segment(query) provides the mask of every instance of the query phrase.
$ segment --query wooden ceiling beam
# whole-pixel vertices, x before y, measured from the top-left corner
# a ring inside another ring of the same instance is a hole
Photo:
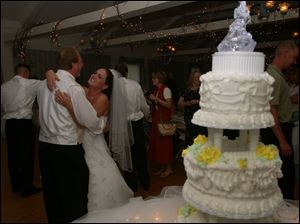
[[[126,19],[144,14],[151,13],[157,11],[190,3],[194,2],[196,1],[129,1],[118,4],[118,7],[121,15]],[[59,26],[59,30],[69,29],[80,26],[85,26],[89,24],[94,23],[99,21],[104,9],[103,9],[64,19]],[[43,35],[50,33],[55,25],[58,21],[49,23],[34,27],[30,33],[30,37],[38,36]],[[115,6],[105,8],[105,22],[110,22],[118,20],[118,16],[117,11]],[[10,41],[14,39],[14,36],[10,36],[3,41]]]
[[[223,20],[212,22],[207,23],[188,26],[156,31],[148,34],[140,34],[110,39],[107,42],[107,46],[110,46],[126,44],[134,42],[145,41],[153,39],[157,39],[164,38],[170,36],[181,36],[195,34],[201,32],[214,31],[224,29],[228,29],[230,25],[233,21],[233,19],[229,19],[227,20]],[[277,11],[270,13],[268,20],[259,20],[256,15],[251,16],[252,24],[256,24],[269,23],[284,20],[295,19],[299,19],[299,8],[295,9],[289,10],[287,14],[283,16],[280,12]]]

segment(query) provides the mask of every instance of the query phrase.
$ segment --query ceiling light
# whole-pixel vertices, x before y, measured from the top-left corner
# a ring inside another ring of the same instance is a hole
[[[265,5],[268,10],[273,10],[275,5],[275,2],[273,1],[266,1]]]
[[[297,30],[296,32],[292,32],[294,33],[292,34],[293,38],[298,38],[299,36],[299,32]]]
[[[253,11],[254,11],[258,18],[258,19],[262,20],[266,20],[269,16],[270,12],[269,11],[266,7],[265,3],[262,2],[262,3],[254,5],[253,7]]]
[[[283,2],[279,4],[279,9],[281,14],[284,15],[287,13],[289,7],[288,3],[284,2]]]

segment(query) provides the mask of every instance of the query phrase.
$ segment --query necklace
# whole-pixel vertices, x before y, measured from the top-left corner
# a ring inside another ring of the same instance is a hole
[[[88,96],[87,94],[87,99],[89,100],[93,100],[97,98],[97,96],[98,98],[100,94],[97,94],[93,96]]]

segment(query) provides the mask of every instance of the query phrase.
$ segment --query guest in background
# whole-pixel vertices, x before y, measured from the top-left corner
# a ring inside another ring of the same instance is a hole
[[[296,167],[296,171],[298,170],[297,166],[299,165],[299,70],[300,69],[292,67],[294,68],[289,69],[286,74],[290,89],[289,93],[291,98],[292,106],[292,114],[290,122],[293,124],[292,137],[292,143],[294,154],[294,160]],[[296,173],[296,178],[299,178],[297,171]]]
[[[158,123],[161,121],[167,121],[171,120],[172,114],[174,113],[174,109],[171,90],[163,84],[166,77],[166,73],[162,71],[157,71],[152,74],[152,83],[155,88],[153,92],[149,97],[152,102],[152,122],[149,139],[150,139],[149,148],[149,158],[154,161],[161,165],[161,169],[156,172],[155,175],[160,175],[160,177],[166,177],[173,173],[171,165],[173,158],[173,147],[172,136],[160,136],[158,129]]]
[[[292,123],[290,122],[292,114],[292,105],[289,93],[289,87],[282,72],[283,70],[288,68],[297,62],[299,50],[297,45],[292,41],[283,41],[276,47],[275,56],[271,64],[268,66],[267,71],[275,80],[273,84],[272,100],[270,101],[271,111],[275,121],[275,125],[270,128],[261,129],[261,136],[263,144],[273,144],[278,147],[282,161],[282,167],[283,177],[279,179],[279,185],[285,199],[294,199],[295,174],[294,159],[294,154],[292,146]]]
[[[298,104],[299,106],[299,69],[297,68],[291,67],[293,68],[288,69],[286,73],[287,80],[289,87],[289,93],[291,100],[293,108],[293,112],[292,120],[297,120],[297,113],[293,113],[298,111],[299,111]],[[299,117],[298,118],[299,120]]]
[[[133,80],[127,79],[128,73],[128,68],[126,64],[120,62],[115,68],[123,77],[127,95],[126,94],[128,110],[127,115],[127,119],[131,124],[132,129],[133,133],[134,143],[131,147],[131,151],[132,163],[133,170],[131,172],[127,171],[124,171],[124,178],[133,191],[137,191],[139,181],[141,185],[144,190],[148,190],[150,186],[150,176],[148,170],[147,155],[147,151],[145,143],[145,137],[143,119],[150,117],[150,112],[149,107],[144,96],[144,93],[141,87],[137,82]]]
[[[208,136],[207,135],[207,128],[193,124],[191,121],[195,112],[200,109],[199,104],[200,97],[199,92],[200,85],[201,83],[200,78],[201,74],[199,70],[194,70],[191,74],[188,81],[187,86],[179,98],[178,103],[178,107],[182,109],[184,109],[184,119],[186,128],[185,135],[185,142],[186,146],[194,144],[193,143],[193,139],[199,135],[199,134]]]
[[[2,119],[6,120],[5,127],[7,142],[8,168],[13,192],[17,192],[21,191],[21,195],[25,197],[39,192],[43,189],[34,187],[32,183],[33,181],[35,141],[34,134],[34,127],[32,119],[33,113],[32,107],[36,97],[38,88],[41,83],[40,80],[29,79],[30,73],[30,67],[25,64],[18,64],[15,69],[15,76],[7,82],[1,85],[1,110],[3,115]]]

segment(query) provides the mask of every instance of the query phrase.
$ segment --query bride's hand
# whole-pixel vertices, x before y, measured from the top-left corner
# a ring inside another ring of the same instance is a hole
[[[60,81],[60,80],[56,74],[53,70],[49,70],[46,72],[47,86],[50,91],[53,91],[56,87],[56,81]]]
[[[68,109],[72,109],[73,106],[72,105],[71,97],[66,93],[64,92],[59,91],[61,90],[56,90],[55,93],[55,98],[56,102],[57,102],[62,105],[66,107]]]

